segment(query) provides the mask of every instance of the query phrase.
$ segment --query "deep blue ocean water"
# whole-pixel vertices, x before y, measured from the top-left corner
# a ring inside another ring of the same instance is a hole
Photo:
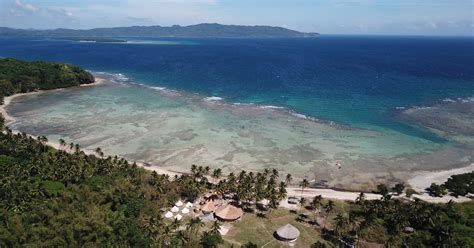
[[[219,96],[229,102],[252,103],[286,107],[304,115],[361,128],[388,129],[440,142],[440,138],[426,131],[395,120],[391,114],[396,108],[429,105],[447,98],[455,99],[474,96],[474,38],[343,36],[322,36],[317,38],[295,39],[159,39],[178,43],[169,45],[160,43],[154,44],[86,43],[72,41],[31,38],[0,38],[0,56],[31,60],[46,60],[73,63],[90,70],[124,74],[136,82],[210,96]]]

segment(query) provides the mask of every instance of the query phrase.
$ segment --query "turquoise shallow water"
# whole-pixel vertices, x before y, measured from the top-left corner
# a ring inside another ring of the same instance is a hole
[[[389,130],[384,131],[354,128],[329,122],[320,122],[302,117],[285,109],[258,105],[232,104],[213,98],[127,83],[120,77],[111,77],[107,83],[99,86],[75,88],[15,98],[7,110],[18,119],[10,127],[36,135],[46,135],[52,140],[64,139],[78,143],[86,149],[93,150],[99,146],[108,154],[117,154],[134,161],[145,161],[174,171],[186,171],[191,164],[208,165],[214,168],[221,168],[228,172],[238,170],[260,170],[264,168],[276,168],[282,173],[291,173],[296,177],[307,177],[330,186],[340,187],[361,188],[382,179],[400,180],[408,177],[411,170],[452,168],[470,163],[474,154],[473,150],[439,143]]]
[[[109,154],[118,154],[133,160],[142,160],[176,170],[186,170],[192,163],[224,168],[229,171],[240,169],[256,170],[269,167],[313,178],[330,186],[357,187],[383,179],[398,180],[409,177],[410,171],[459,167],[472,163],[474,152],[462,142],[472,140],[466,136],[453,138],[396,118],[397,112],[417,106],[423,106],[474,96],[473,38],[359,37],[322,37],[317,39],[267,40],[169,40],[137,44],[88,43],[59,40],[0,39],[0,56],[27,59],[43,59],[74,63],[94,71],[107,71],[116,75],[98,74],[111,82],[101,86],[66,90],[16,99],[8,110],[18,119],[13,128],[34,134],[50,136],[52,140],[62,138],[79,143],[88,150],[100,146]],[[342,169],[335,165],[339,162],[343,164]]]
[[[40,59],[70,62],[94,71],[104,71],[123,74],[137,82],[152,86],[156,86],[209,96],[219,96],[232,103],[254,103],[287,107],[301,114],[320,119],[332,121],[355,127],[375,129],[388,129],[438,142],[444,141],[430,133],[399,122],[390,116],[396,107],[410,107],[416,105],[426,105],[448,98],[469,97],[474,96],[474,41],[473,37],[457,38],[424,37],[322,36],[317,38],[295,39],[150,39],[140,43],[86,43],[62,40],[38,39],[0,39],[0,56],[9,56],[33,60]]]

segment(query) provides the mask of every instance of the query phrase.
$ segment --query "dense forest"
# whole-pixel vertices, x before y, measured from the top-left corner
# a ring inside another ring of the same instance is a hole
[[[0,59],[0,103],[3,102],[3,97],[18,93],[23,93],[38,90],[47,90],[81,85],[82,84],[89,84],[94,82],[94,78],[92,74],[76,66],[62,63],[43,62],[43,61],[28,62],[10,58]]]

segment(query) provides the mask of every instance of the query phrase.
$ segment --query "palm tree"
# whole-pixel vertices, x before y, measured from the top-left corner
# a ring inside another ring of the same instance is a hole
[[[325,218],[323,229],[325,229],[326,224],[327,220],[330,215],[334,210],[334,201],[330,200],[329,199],[327,203],[324,207],[326,213]]]
[[[286,185],[290,185],[293,179],[291,174],[287,174],[285,180]]]
[[[314,223],[316,223],[316,216],[319,211],[318,207],[321,205],[322,197],[323,196],[319,195],[317,197],[316,195],[310,203],[310,205],[313,211]]]
[[[304,189],[308,187],[309,185],[309,183],[307,179],[303,179],[300,183],[299,185],[302,189],[301,194],[301,198],[303,197]]]
[[[194,164],[192,164],[191,168],[191,172],[194,176],[196,174],[197,170],[197,166]]]
[[[1,113],[0,116],[0,131],[4,131],[3,130],[5,126],[5,119]]]
[[[210,170],[211,170],[209,166],[206,166],[203,170],[203,174],[205,175],[209,175],[210,174]]]
[[[279,175],[279,173],[277,169],[272,169],[271,178],[275,179],[274,180],[278,179]]]
[[[65,147],[66,145],[66,143],[64,139],[60,138],[59,140],[59,144],[61,148]]]
[[[192,234],[194,235],[192,236],[196,236],[197,234],[204,225],[204,224],[200,218],[198,217],[194,218],[191,218],[188,222],[186,226],[187,231],[191,232],[189,233]]]
[[[346,230],[348,222],[348,218],[342,214],[339,213],[336,217],[335,220],[335,231],[338,236],[341,237],[345,230]]]
[[[80,153],[80,145],[79,144],[75,144],[74,149],[75,149],[75,153],[78,154]]]
[[[356,199],[356,203],[361,203],[365,201],[366,197],[364,193],[362,192],[360,192],[360,193]]]
[[[216,180],[214,181],[218,181],[222,175],[222,171],[219,167],[218,169],[215,169],[212,173],[212,177]]]
[[[100,155],[101,151],[101,149],[102,148],[98,147],[95,149],[95,153],[98,155]]]
[[[287,195],[286,184],[284,182],[280,182],[280,184],[278,192],[278,199],[281,200],[285,199]]]
[[[306,203],[306,198],[301,197],[299,201],[300,207],[300,212],[305,205]]]
[[[220,226],[218,222],[219,221],[214,221],[212,225],[210,230],[211,234],[215,234],[219,233],[220,227]]]

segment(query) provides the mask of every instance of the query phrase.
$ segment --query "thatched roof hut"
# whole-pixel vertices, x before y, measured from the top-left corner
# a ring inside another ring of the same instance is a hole
[[[226,205],[216,210],[215,214],[218,219],[225,221],[233,221],[238,219],[243,215],[243,211],[242,209],[229,204]]]
[[[280,227],[276,232],[277,236],[282,240],[287,241],[292,241],[296,240],[299,236],[300,235],[300,231],[297,228],[290,224],[287,224],[287,225]]]
[[[201,207],[201,211],[205,214],[208,214],[213,212],[217,210],[217,208],[221,206],[222,205],[222,201],[218,200],[209,200],[211,201],[206,201],[206,203]]]

